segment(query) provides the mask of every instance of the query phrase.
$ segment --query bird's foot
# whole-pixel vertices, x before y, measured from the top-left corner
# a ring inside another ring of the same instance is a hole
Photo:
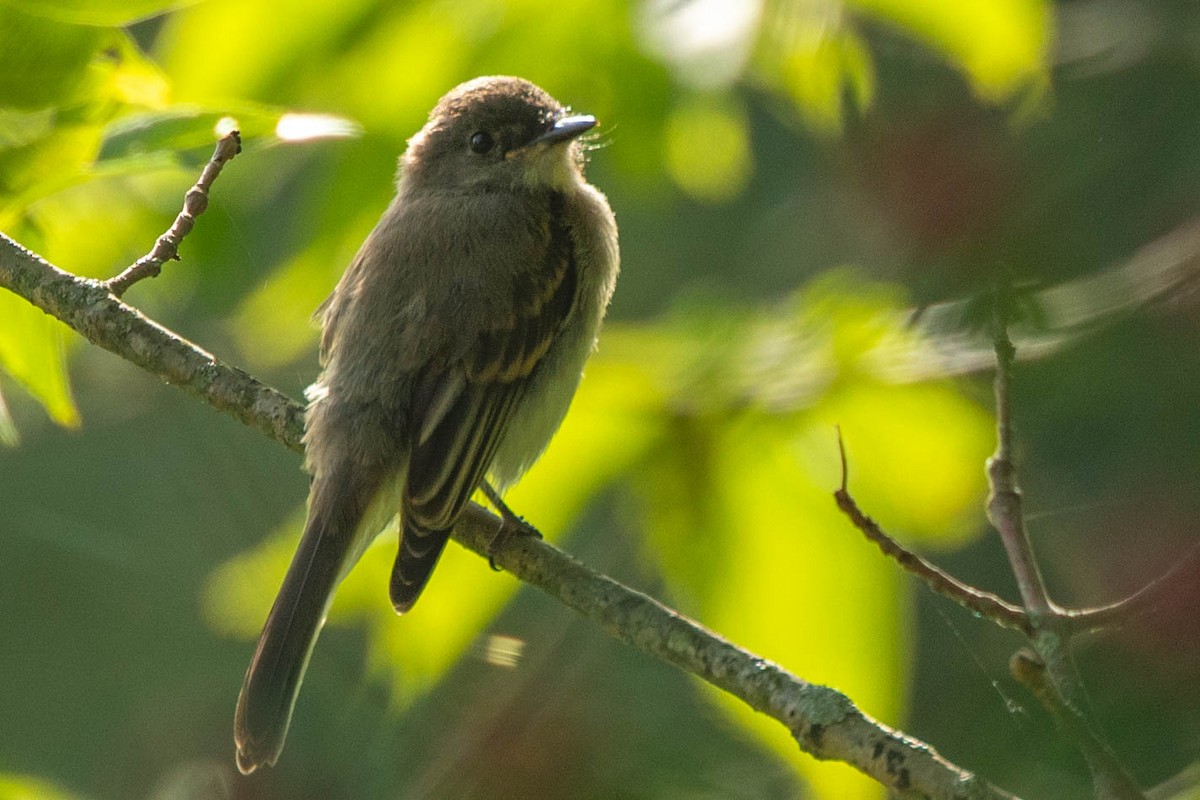
[[[488,558],[489,564],[493,570],[497,571],[501,569],[495,562],[495,555],[513,536],[529,536],[539,539],[543,538],[541,533],[523,518],[511,510],[492,486],[487,482],[483,482],[482,489],[489,502],[501,517],[501,523],[488,548]]]

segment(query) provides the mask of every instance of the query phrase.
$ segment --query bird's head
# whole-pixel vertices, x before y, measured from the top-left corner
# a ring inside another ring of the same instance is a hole
[[[480,77],[455,87],[440,100],[431,113],[427,124],[411,139],[401,162],[402,186],[452,191],[500,189],[523,186],[563,189],[580,178],[584,151],[578,138],[598,124],[593,116],[575,115],[539,87],[518,77]]]

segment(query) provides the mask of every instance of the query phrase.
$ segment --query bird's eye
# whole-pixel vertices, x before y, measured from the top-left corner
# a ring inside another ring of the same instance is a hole
[[[470,146],[473,152],[480,154],[488,153],[495,145],[495,141],[488,132],[480,131],[472,135],[470,141]]]

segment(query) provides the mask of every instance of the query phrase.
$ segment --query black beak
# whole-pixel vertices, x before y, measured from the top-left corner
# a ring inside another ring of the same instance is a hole
[[[534,140],[534,144],[554,145],[572,140],[590,130],[598,124],[596,118],[590,115],[575,115],[559,119],[546,131]]]

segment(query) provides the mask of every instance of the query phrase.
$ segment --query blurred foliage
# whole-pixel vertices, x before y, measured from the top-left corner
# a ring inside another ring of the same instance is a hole
[[[1193,457],[1145,442],[1200,442],[1181,410],[1198,405],[1193,317],[1162,316],[1104,338],[1099,325],[1164,298],[1148,272],[1087,280],[1197,211],[1196,15],[1181,6],[1028,0],[668,0],[324,2],[0,0],[0,229],[70,272],[108,277],[141,255],[167,226],[212,148],[214,129],[237,121],[248,151],[225,170],[179,264],[127,296],[151,316],[296,395],[316,372],[311,315],[391,197],[396,155],[444,90],[479,73],[520,73],[604,122],[588,174],[609,195],[621,223],[624,269],[612,315],[565,426],[508,502],[575,553],[803,677],[843,689],[871,715],[912,731],[1008,789],[1069,799],[1087,794],[1083,768],[1046,723],[999,701],[1007,641],[929,613],[928,599],[839,518],[828,495],[839,479],[834,425],[846,435],[854,495],[892,531],[982,584],[1010,585],[978,536],[990,433],[982,388],[943,377],[982,368],[979,336],[912,323],[949,318],[945,305],[912,316],[907,307],[976,291],[1001,268],[1041,286],[1084,275],[1042,299],[1076,330],[1052,351],[1090,335],[1077,366],[1034,365],[1020,408],[1047,397],[1028,424],[1031,462],[1054,477],[1028,481],[1059,507],[1109,496],[1134,519],[1139,481],[1170,473],[1182,497],[1200,483]],[[0,504],[16,534],[0,599],[12,622],[0,664],[0,718],[24,720],[24,737],[0,745],[0,765],[102,797],[332,797],[527,797],[795,797],[882,797],[881,790],[846,767],[803,758],[779,726],[604,642],[589,660],[585,636],[457,548],[450,548],[417,612],[397,621],[384,595],[395,537],[383,536],[341,588],[277,771],[233,780],[228,729],[239,678],[301,526],[303,480],[285,454],[91,351],[24,300],[0,295],[0,366],[13,408],[0,396],[0,442],[15,442],[18,420],[28,446],[0,454]],[[1196,757],[1200,734],[1171,690],[1200,670],[1158,667],[1173,678],[1135,699],[1120,668],[1093,659],[1097,700],[1140,778],[1160,779]],[[1088,601],[1156,570],[1082,537],[1047,547],[1051,576]],[[492,634],[523,645],[515,669],[480,672],[481,652]],[[1164,645],[1132,638],[1118,655],[1141,669]],[[1130,721],[1158,703],[1169,735]],[[53,785],[13,777],[24,796],[59,797]],[[1143,423],[1113,426],[1114,409],[1147,408]],[[69,437],[42,424],[36,406],[58,425],[87,430]],[[1076,528],[1123,532],[1120,517]]]
[[[872,454],[854,478],[855,493],[873,508],[884,508],[908,537],[938,544],[962,542],[983,492],[982,462],[990,447],[988,418],[979,408],[946,387],[886,385],[869,355],[889,329],[880,323],[896,311],[894,292],[840,275],[792,298],[777,310],[734,316],[717,308],[689,309],[681,320],[649,329],[613,326],[593,359],[571,413],[537,468],[512,492],[509,501],[555,538],[587,501],[619,481],[641,494],[642,515],[631,524],[647,532],[643,561],[662,570],[678,605],[735,641],[811,680],[837,686],[882,719],[901,720],[908,666],[902,632],[908,627],[907,591],[894,567],[854,536],[829,536],[845,525],[828,497],[839,476],[833,427],[840,422],[856,438],[852,451]],[[514,581],[477,581],[478,559],[454,549],[445,556],[419,613],[398,622],[379,591],[388,581],[396,545],[394,532],[373,548],[339,591],[331,621],[367,624],[370,671],[390,675],[394,701],[405,707],[426,692],[463,653],[518,586]],[[255,639],[271,600],[260,588],[280,583],[303,521],[296,517],[257,551],[238,556],[217,571],[206,591],[208,617],[219,630]],[[840,765],[819,765],[797,754],[793,740],[777,724],[726,698],[721,706],[797,766],[825,797],[872,791],[868,783]]]
[[[30,777],[0,775],[0,800],[73,800],[78,796],[61,789],[44,780]]]

